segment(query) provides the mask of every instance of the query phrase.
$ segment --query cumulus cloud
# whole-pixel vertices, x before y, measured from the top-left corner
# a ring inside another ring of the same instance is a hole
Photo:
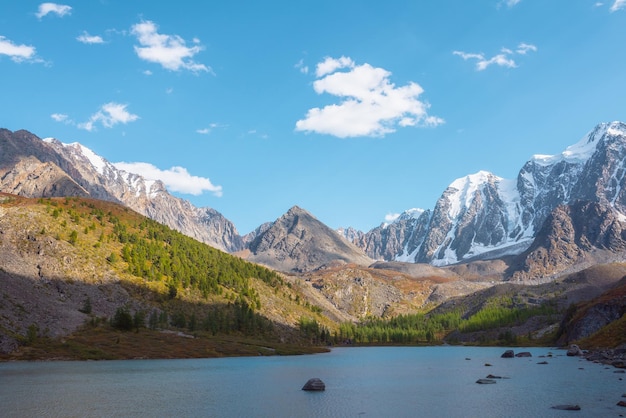
[[[187,70],[194,72],[211,72],[210,68],[193,60],[194,56],[204,49],[199,43],[199,40],[194,38],[192,42],[197,44],[188,48],[184,39],[177,35],[169,35],[157,33],[158,27],[153,21],[144,21],[131,27],[131,33],[136,36],[140,46],[135,46],[134,49],[139,58],[146,61],[160,64],[163,68],[174,71]]]
[[[612,12],[614,12],[622,9],[626,9],[626,0],[615,0],[613,4],[610,8],[609,10]]]
[[[99,123],[106,128],[110,128],[118,124],[126,124],[139,119],[139,116],[130,113],[126,110],[127,106],[126,104],[121,104],[113,102],[105,104],[94,114],[86,122],[78,124],[79,128],[89,131],[93,131],[98,123]]]
[[[39,5],[38,11],[35,16],[39,19],[41,19],[48,14],[53,13],[61,17],[71,14],[72,7],[65,5],[58,4],[54,3],[46,2]]]
[[[139,162],[120,162],[113,165],[117,168],[132,173],[138,174],[149,180],[160,180],[165,184],[169,191],[182,193],[184,194],[199,195],[207,191],[218,197],[222,197],[222,186],[212,184],[209,178],[202,177],[191,175],[185,168],[177,166],[172,167],[166,170],[162,170],[155,166],[149,163]]]
[[[340,138],[366,136],[382,136],[396,131],[396,127],[419,126],[435,126],[444,123],[443,119],[428,115],[429,104],[417,99],[423,92],[422,87],[413,82],[401,87],[395,86],[390,80],[391,73],[383,68],[377,68],[367,64],[358,65],[351,59],[343,56],[339,58],[327,58],[318,64],[315,72],[317,79],[313,84],[315,92],[319,94],[325,93],[338,97],[341,102],[320,108],[309,109],[305,118],[296,122],[296,131],[313,132],[332,135]]]
[[[76,38],[79,42],[86,44],[100,44],[104,43],[103,37],[91,35],[84,31],[81,35]]]
[[[5,55],[15,62],[30,61],[35,60],[36,52],[35,47],[27,45],[18,45],[7,39],[3,36],[0,36],[0,55]]]
[[[499,54],[492,57],[488,58],[482,53],[469,53],[461,51],[453,51],[453,54],[459,56],[464,60],[476,60],[476,71],[482,71],[492,65],[510,68],[514,68],[518,66],[512,56],[517,55],[525,55],[530,51],[536,52],[538,48],[534,45],[525,43],[520,43],[515,51],[507,48],[502,48]]]

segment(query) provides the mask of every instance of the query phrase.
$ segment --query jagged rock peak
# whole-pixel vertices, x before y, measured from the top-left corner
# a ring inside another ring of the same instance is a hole
[[[286,213],[279,218],[268,228],[257,235],[248,247],[251,253],[249,260],[264,264],[279,270],[298,272],[309,271],[327,265],[335,263],[353,263],[361,265],[369,265],[372,261],[358,248],[344,239],[336,232],[318,220],[308,212],[298,206],[294,206]]]
[[[313,216],[311,213],[300,207],[296,205],[294,205],[286,212],[284,216],[293,216],[304,215]]]

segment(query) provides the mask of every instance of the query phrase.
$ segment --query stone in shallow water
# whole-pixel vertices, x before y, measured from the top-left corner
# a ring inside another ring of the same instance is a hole
[[[496,380],[492,379],[484,378],[486,379],[478,379],[476,382],[476,383],[481,384],[495,384],[496,382]]]
[[[307,391],[324,391],[325,389],[325,385],[323,381],[320,380],[322,379],[316,378],[310,378],[305,384],[302,388],[302,390]]]
[[[564,405],[558,405],[552,406],[552,409],[564,410],[568,410],[575,411],[581,410],[581,407],[578,405],[574,405],[566,404]]]
[[[500,356],[503,358],[514,358],[514,351],[512,350],[507,350]]]

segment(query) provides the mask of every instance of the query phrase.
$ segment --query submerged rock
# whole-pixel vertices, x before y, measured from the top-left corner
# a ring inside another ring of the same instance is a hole
[[[317,378],[310,378],[305,384],[302,388],[302,390],[307,391],[324,391],[325,389],[325,385],[323,381],[321,379]]]
[[[552,409],[564,410],[568,410],[575,411],[581,410],[581,407],[578,405],[567,404],[563,405],[558,405],[552,406]]]
[[[524,352],[520,352],[516,354],[515,353],[515,357],[532,357],[532,354],[530,352],[526,351]]]
[[[491,379],[483,378],[485,379],[478,379],[476,382],[476,383],[481,384],[495,384],[497,380]]]

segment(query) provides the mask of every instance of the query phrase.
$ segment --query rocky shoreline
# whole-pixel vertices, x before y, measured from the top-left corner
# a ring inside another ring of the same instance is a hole
[[[621,369],[626,369],[626,347],[620,346],[620,347],[612,349],[585,350],[580,355],[587,360],[593,362],[612,366]]]

